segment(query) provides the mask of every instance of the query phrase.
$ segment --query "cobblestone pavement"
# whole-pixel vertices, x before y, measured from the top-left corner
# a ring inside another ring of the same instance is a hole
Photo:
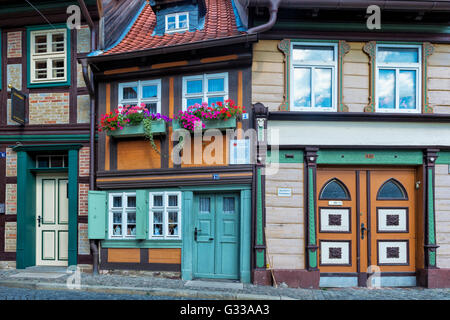
[[[450,300],[450,289],[399,288],[385,288],[372,290],[365,288],[302,289],[286,288],[282,286],[275,288],[269,286],[259,286],[245,283],[243,289],[237,289],[213,288],[214,293],[223,293],[225,299],[227,294],[242,294],[263,295],[272,296],[280,298],[280,296],[303,300]],[[171,279],[152,276],[148,276],[144,274],[134,275],[123,275],[109,274],[95,275],[87,273],[81,273],[81,285],[100,286],[106,286],[150,289],[151,288],[158,288],[188,290],[202,292],[208,292],[208,289],[202,288],[191,288],[185,287],[186,281],[178,279]],[[69,273],[59,278],[53,279],[17,278],[11,278],[11,276],[21,271],[13,269],[7,270],[0,270],[0,281],[25,281],[29,283],[54,283],[65,284]]]
[[[160,296],[133,295],[121,294],[112,294],[91,292],[77,291],[53,290],[39,290],[19,288],[0,287],[0,300],[187,300],[183,298]]]

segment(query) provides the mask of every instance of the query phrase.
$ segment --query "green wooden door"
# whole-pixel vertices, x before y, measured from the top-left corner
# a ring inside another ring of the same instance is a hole
[[[194,278],[203,278],[239,279],[239,254],[240,250],[239,227],[239,196],[235,194],[197,194],[194,200],[194,247],[193,262]]]

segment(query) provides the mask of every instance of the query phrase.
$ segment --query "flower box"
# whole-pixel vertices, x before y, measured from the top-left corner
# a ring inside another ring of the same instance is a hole
[[[118,129],[114,131],[109,131],[108,134],[109,136],[117,138],[138,137],[144,136],[144,127],[142,123],[138,125],[127,125],[122,128],[124,129]],[[162,135],[166,133],[166,122],[162,120],[152,120],[152,126],[151,131],[153,135]]]
[[[232,117],[226,120],[216,119],[214,119],[204,120],[205,128],[203,128],[203,130],[212,129],[225,129],[236,128],[236,117]],[[182,128],[182,126],[178,120],[173,120],[172,122],[172,126],[174,131]]]

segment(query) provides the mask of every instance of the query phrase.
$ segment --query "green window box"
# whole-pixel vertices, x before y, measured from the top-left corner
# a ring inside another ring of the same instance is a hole
[[[142,123],[138,125],[128,125],[124,126],[122,130],[119,129],[114,131],[109,131],[107,134],[112,137],[119,138],[135,137],[139,137],[144,136],[144,127]],[[166,133],[166,122],[163,120],[155,120],[157,121],[152,121],[152,125],[151,132],[155,135],[162,135]]]
[[[206,127],[202,130],[213,129],[223,129],[236,128],[236,117],[233,117],[226,120],[215,119],[207,120],[204,121]],[[181,129],[182,127],[178,120],[173,120],[172,123],[173,130]]]

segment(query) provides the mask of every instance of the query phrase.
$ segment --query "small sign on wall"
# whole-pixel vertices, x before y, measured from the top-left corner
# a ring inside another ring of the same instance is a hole
[[[0,152],[0,158],[6,158],[6,152]]]
[[[11,88],[11,120],[12,120],[22,125],[25,125],[26,121],[25,115],[26,101],[26,95],[12,87]]]
[[[250,140],[248,139],[232,139],[230,140],[230,144],[229,163],[232,164],[250,164]]]
[[[343,202],[341,201],[329,201],[329,205],[331,206],[335,205],[333,206],[342,206],[343,204]]]
[[[4,203],[0,203],[0,214],[5,214],[5,204]]]
[[[290,188],[278,188],[278,196],[281,197],[291,197],[292,195],[292,189]]]

